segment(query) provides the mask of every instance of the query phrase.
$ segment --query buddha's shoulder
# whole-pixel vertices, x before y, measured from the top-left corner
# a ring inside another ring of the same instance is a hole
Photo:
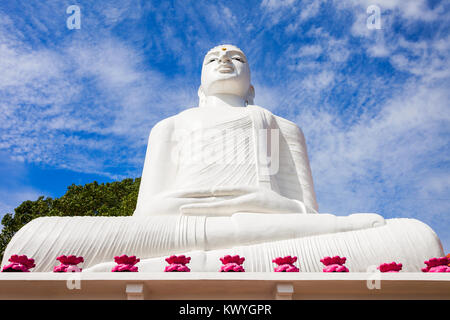
[[[269,110],[257,105],[249,105],[248,107],[252,108],[261,112],[263,112],[271,116],[275,119],[279,126],[285,128],[285,129],[298,130],[301,132],[301,130],[296,123],[292,121],[277,115],[273,113]]]

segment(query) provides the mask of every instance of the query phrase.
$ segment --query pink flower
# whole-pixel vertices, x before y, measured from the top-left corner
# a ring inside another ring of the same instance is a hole
[[[450,272],[450,268],[448,265],[450,261],[450,259],[446,257],[440,257],[438,258],[431,258],[430,260],[423,262],[428,266],[424,268],[421,270],[424,272]]]
[[[272,260],[272,262],[276,263],[277,265],[292,264],[296,262],[297,261],[297,257],[295,256],[293,257],[289,256],[285,256],[287,257],[278,257]]]
[[[334,264],[326,266],[323,270],[323,272],[349,272],[349,269],[343,265],[335,264]]]
[[[59,265],[54,267],[53,272],[80,272],[83,270],[75,265],[85,261],[83,257],[77,257],[73,255],[65,256],[66,255],[62,255],[56,258],[56,259],[60,261],[62,263]]]
[[[134,256],[130,256],[130,257],[124,254],[120,256],[115,256],[114,259],[117,264],[125,264],[134,265],[140,261],[140,259],[133,255]]]
[[[242,265],[245,260],[244,256],[242,258],[238,255],[233,256],[227,255],[220,259],[223,265],[220,269],[219,271],[222,272],[245,272],[244,267],[243,269]]]
[[[445,265],[441,265],[439,266],[428,268],[423,268],[422,271],[425,272],[439,273],[442,272],[450,272],[450,267]]]
[[[84,258],[80,256],[81,257],[77,257],[73,255],[65,256],[66,255],[62,255],[56,258],[59,261],[63,264],[68,265],[76,265],[80,263],[84,262]]]
[[[125,264],[118,264],[110,271],[115,272],[138,272],[138,267],[134,266],[135,265]]]
[[[402,270],[402,265],[401,263],[397,264],[396,262],[393,262],[389,263],[384,263],[380,265],[377,269],[381,270],[379,271],[382,272],[400,272],[398,271]]]
[[[442,265],[448,265],[449,261],[450,260],[446,257],[440,257],[438,258],[432,258],[429,260],[423,262],[429,267],[434,267]]]
[[[25,255],[17,256],[19,255],[12,255],[8,261],[12,262],[10,264],[3,267],[2,272],[29,272],[29,268],[30,269],[35,267],[34,259],[30,258],[29,258]]]
[[[323,270],[323,272],[349,272],[348,268],[343,265],[346,261],[345,257],[334,256],[336,257],[326,257],[320,260],[326,267]]]
[[[189,263],[191,259],[190,257],[187,257],[183,255],[178,256],[174,255],[173,255],[169,257],[164,260],[170,264],[178,264],[185,265]]]
[[[343,265],[346,261],[346,258],[344,257],[334,256],[336,257],[326,257],[320,260],[323,264],[327,266],[335,264],[339,265]]]
[[[279,267],[275,267],[274,271],[277,272],[299,272],[299,268],[291,264],[284,264],[282,265],[277,266]]]
[[[238,255],[233,256],[227,255],[221,258],[220,257],[221,262],[225,265],[225,264],[234,263],[240,265],[242,265],[245,260],[245,259],[243,256],[242,258]]]
[[[164,260],[170,264],[170,265],[165,267],[164,272],[190,272],[190,269],[186,266],[185,265],[190,262],[191,258],[183,255],[178,256],[174,255],[173,255],[169,257]]]
[[[164,272],[190,272],[190,269],[186,266],[183,264],[179,264],[173,263],[168,266],[165,267]]]
[[[275,267],[274,271],[277,272],[299,272],[299,269],[295,266],[292,264],[297,261],[297,257],[285,256],[287,257],[278,257],[272,260],[272,262],[276,263],[279,267]]]
[[[220,272],[245,272],[244,268],[239,264],[235,263],[228,263],[220,267]]]
[[[115,256],[114,259],[117,264],[111,271],[114,272],[138,272],[138,268],[139,267],[133,266],[141,260],[135,256],[130,256],[129,258],[126,254],[119,256]]]

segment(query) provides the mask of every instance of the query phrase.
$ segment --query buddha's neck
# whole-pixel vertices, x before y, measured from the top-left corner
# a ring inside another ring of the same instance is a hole
[[[218,94],[211,96],[207,96],[206,99],[204,106],[207,107],[225,108],[228,107],[245,107],[246,105],[246,101],[241,97],[236,95],[226,94]]]

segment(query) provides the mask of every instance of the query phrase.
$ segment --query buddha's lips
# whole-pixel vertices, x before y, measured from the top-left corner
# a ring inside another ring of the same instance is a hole
[[[221,66],[217,68],[217,72],[218,71],[221,73],[231,73],[235,70],[232,67],[228,66]]]

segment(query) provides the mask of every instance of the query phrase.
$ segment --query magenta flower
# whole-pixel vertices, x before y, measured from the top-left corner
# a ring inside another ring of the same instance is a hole
[[[218,271],[223,272],[245,272],[245,269],[240,265],[236,263],[228,263],[226,264],[221,266],[220,270]]]
[[[292,264],[296,262],[297,261],[297,257],[296,256],[292,257],[291,256],[288,256],[284,257],[278,257],[272,260],[272,262],[276,263],[278,265],[288,264]]]
[[[169,263],[169,264],[170,265],[165,267],[164,272],[190,272],[190,269],[185,265],[190,262],[191,258],[183,255],[178,256],[174,255],[173,255],[169,257],[164,260]]]
[[[323,272],[349,272],[349,269],[345,266],[343,265],[333,264],[326,266],[323,270]]]
[[[346,258],[344,257],[334,256],[336,257],[326,257],[320,260],[325,266],[333,265],[334,264],[341,265],[345,264],[346,260]]]
[[[60,261],[62,263],[59,265],[54,267],[53,272],[81,272],[83,269],[78,267],[77,264],[84,262],[84,258],[80,256],[81,257],[77,257],[73,255],[65,256],[66,255],[62,255],[56,258],[56,259]]]
[[[80,263],[84,262],[84,258],[80,256],[81,257],[77,257],[73,255],[65,256],[66,255],[62,255],[56,258],[56,259],[62,263],[62,264],[71,265],[76,265]]]
[[[400,272],[398,271],[402,270],[402,265],[401,263],[397,264],[396,262],[393,262],[389,263],[384,263],[380,265],[377,269],[381,270],[379,271],[382,272]]]
[[[297,257],[285,256],[287,257],[278,257],[272,260],[272,262],[276,263],[278,266],[273,270],[276,272],[299,272],[299,268],[298,268],[292,264],[297,261]]]
[[[242,266],[242,265],[245,260],[244,256],[242,258],[238,255],[233,256],[227,255],[220,259],[223,265],[221,267],[219,271],[222,272],[245,272],[245,270]]]
[[[165,267],[164,272],[190,272],[190,269],[186,266],[183,264],[177,264],[173,263],[168,266]]]
[[[139,257],[137,259],[136,256],[132,256],[128,257],[126,254],[119,256],[115,256],[114,259],[117,264],[111,271],[114,272],[138,272],[138,268],[134,265],[140,261]]]
[[[3,267],[2,272],[31,272],[28,270],[35,267],[34,259],[30,258],[29,258],[25,255],[12,255],[8,261],[12,262],[11,263]]]
[[[349,270],[346,266],[342,265],[346,262],[346,258],[344,257],[334,256],[336,257],[326,257],[320,260],[326,267],[323,270],[323,272],[349,272]]]
[[[220,259],[223,264],[234,263],[239,264],[237,265],[242,265],[245,260],[245,259],[243,256],[242,258],[238,255],[233,256],[227,255],[221,258]]]
[[[424,268],[423,267],[422,272],[450,272],[450,268],[448,265],[450,261],[450,259],[446,257],[441,257],[437,258],[431,258],[430,260],[423,262],[428,266]]]

